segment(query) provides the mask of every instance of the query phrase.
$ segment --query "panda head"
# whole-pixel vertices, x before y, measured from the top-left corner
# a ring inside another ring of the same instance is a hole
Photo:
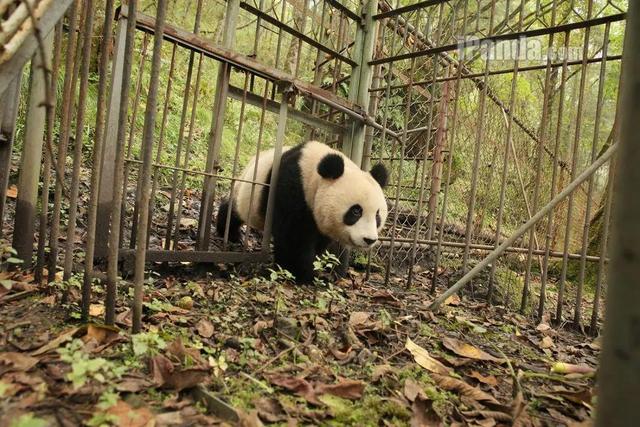
[[[374,166],[370,172],[363,171],[354,163],[337,153],[331,153],[324,156],[318,164],[317,171],[320,177],[313,204],[313,213],[319,229],[325,235],[345,245],[353,247],[366,248],[370,247],[378,241],[379,233],[387,218],[387,203],[382,189],[387,185],[387,169],[381,164]]]

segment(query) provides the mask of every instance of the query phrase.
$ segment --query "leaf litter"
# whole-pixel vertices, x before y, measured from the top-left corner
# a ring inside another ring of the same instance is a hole
[[[7,410],[0,417],[0,425],[28,413],[45,420],[60,419],[63,425],[96,424],[102,419],[106,425],[150,426],[155,425],[223,425],[230,416],[242,425],[295,424],[440,426],[445,425],[551,425],[588,422],[593,412],[595,369],[600,343],[551,326],[458,296],[447,301],[443,315],[425,312],[428,279],[407,290],[401,281],[385,289],[364,282],[362,273],[353,272],[330,291],[259,279],[254,271],[229,278],[201,276],[184,267],[155,280],[145,299],[145,331],[133,338],[127,329],[131,324],[130,299],[120,295],[116,312],[116,328],[100,325],[105,308],[98,293],[91,306],[92,323],[82,325],[68,315],[78,307],[79,293],[69,292],[70,302],[62,308],[60,290],[41,292],[22,277],[17,288],[6,289],[0,299],[29,287],[33,292],[2,305],[0,323],[8,327],[0,330],[0,400]],[[85,385],[74,390],[69,383],[69,374],[83,372]],[[206,406],[192,391],[198,389],[209,395]]]

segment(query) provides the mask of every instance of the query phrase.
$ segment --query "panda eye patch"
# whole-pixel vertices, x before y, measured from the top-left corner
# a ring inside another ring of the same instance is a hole
[[[381,225],[381,221],[380,212],[379,209],[376,213],[376,226],[379,228]]]
[[[351,206],[344,216],[343,221],[346,225],[350,226],[355,224],[362,216],[363,212],[362,208],[360,205],[356,204],[356,205]]]

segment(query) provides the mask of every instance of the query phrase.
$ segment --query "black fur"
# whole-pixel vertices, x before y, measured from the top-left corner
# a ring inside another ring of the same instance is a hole
[[[388,173],[384,165],[382,164],[377,164],[371,169],[370,173],[373,177],[379,184],[383,189],[387,184],[388,178]]]
[[[328,154],[322,159],[318,165],[317,169],[319,174],[324,178],[329,179],[336,179],[342,176],[344,172],[344,160],[340,155],[336,154]]]
[[[231,211],[231,216],[230,220],[228,240],[234,244],[240,242],[240,229],[242,222],[234,207]],[[224,236],[226,226],[226,222],[229,209],[229,200],[224,200],[220,205],[217,217],[216,226],[217,233],[220,237]]]
[[[275,263],[291,272],[299,283],[312,283],[314,274],[313,269],[313,262],[316,256],[324,251],[331,240],[320,233],[317,226],[312,213],[305,200],[299,163],[304,144],[283,153],[276,190],[275,207],[273,222],[273,234]]]

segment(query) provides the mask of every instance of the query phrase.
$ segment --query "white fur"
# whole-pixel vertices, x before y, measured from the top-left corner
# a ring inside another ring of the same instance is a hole
[[[304,145],[299,163],[302,174],[302,183],[306,202],[312,212],[317,225],[321,233],[345,245],[360,247],[369,247],[364,239],[377,240],[379,232],[388,217],[387,204],[382,189],[369,172],[362,171],[358,166],[340,152],[316,141],[310,141]],[[259,211],[259,205],[263,186],[237,181],[234,188],[234,206],[242,220],[254,227],[260,229],[264,228],[264,219]],[[242,180],[265,183],[273,162],[274,149],[260,153],[256,170],[256,157],[252,158],[241,176]],[[323,178],[318,172],[318,164],[327,154],[338,154],[344,159],[344,174],[336,180]],[[345,225],[343,219],[346,212],[355,204],[359,204],[363,210],[363,216],[352,226]],[[381,227],[376,227],[376,214],[378,210],[381,221]],[[291,148],[284,147],[283,152]]]

